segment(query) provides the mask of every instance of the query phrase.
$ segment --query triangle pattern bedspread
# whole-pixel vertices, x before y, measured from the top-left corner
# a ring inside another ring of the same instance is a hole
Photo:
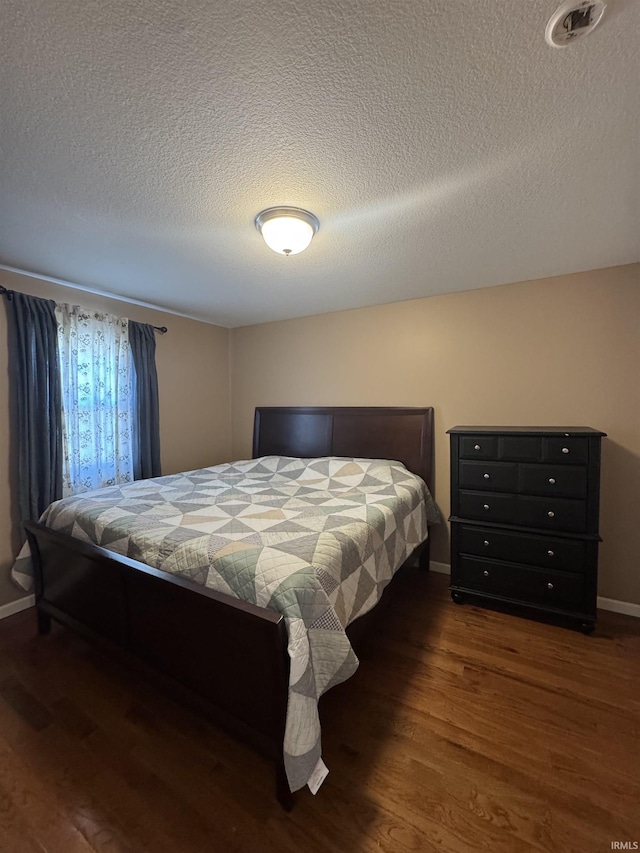
[[[284,749],[287,774],[292,791],[304,786],[320,761],[321,751],[318,699],[326,690],[351,676],[359,664],[344,630],[349,623],[375,606],[391,576],[427,536],[427,524],[439,520],[436,508],[424,482],[398,462],[334,457],[308,459],[268,456],[87,492],[53,503],[40,520],[52,528],[209,587],[282,613],[287,623],[291,669]],[[26,589],[32,586],[32,565],[26,544],[12,570],[13,579]]]

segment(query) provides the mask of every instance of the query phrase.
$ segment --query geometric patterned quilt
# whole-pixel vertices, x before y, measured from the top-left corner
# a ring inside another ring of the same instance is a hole
[[[82,493],[53,503],[40,519],[47,526],[211,588],[277,611],[285,617],[291,666],[284,749],[286,770],[291,791],[299,788],[322,773],[318,700],[325,691],[351,676],[359,664],[344,629],[352,621],[372,608],[395,572],[427,536],[427,524],[438,520],[437,510],[424,482],[398,462],[336,457],[308,459],[268,456]],[[32,586],[32,567],[27,544],[12,569],[12,576],[25,590]]]

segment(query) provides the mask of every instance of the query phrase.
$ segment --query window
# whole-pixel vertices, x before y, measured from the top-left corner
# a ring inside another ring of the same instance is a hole
[[[126,482],[133,482],[134,476],[133,434],[135,423],[134,378],[135,374],[129,341],[128,320],[103,313],[88,311],[77,306],[56,305],[63,416],[63,496]]]

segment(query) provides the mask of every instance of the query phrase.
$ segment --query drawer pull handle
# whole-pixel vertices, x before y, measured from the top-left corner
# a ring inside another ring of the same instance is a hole
[[[488,473],[484,473],[483,476],[484,479],[490,479],[490,474]]]
[[[484,576],[487,577],[489,576],[489,572],[488,570],[484,570],[483,573]]]
[[[483,505],[484,510],[488,510],[490,509],[490,505],[486,504]]]
[[[555,554],[556,553],[552,550],[548,550],[547,553],[548,556],[553,557]]]
[[[552,511],[550,511],[547,513],[548,517],[553,518],[555,517],[555,513]]]
[[[569,448],[567,447],[563,447],[562,449],[562,453],[567,454],[570,452]]]
[[[550,582],[547,583],[547,588],[551,590],[554,588],[554,584]]]
[[[553,485],[553,484],[557,483],[556,482],[555,478],[549,478],[548,482]]]
[[[490,544],[489,540],[484,540],[483,543],[485,547],[488,547]]]
[[[477,443],[474,447],[474,450],[479,451],[481,450],[481,446],[478,444]]]

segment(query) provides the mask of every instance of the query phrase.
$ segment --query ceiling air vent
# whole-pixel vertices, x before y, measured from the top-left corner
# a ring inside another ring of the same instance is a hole
[[[607,4],[602,0],[584,0],[581,3],[574,0],[562,3],[551,17],[546,27],[545,38],[548,44],[554,47],[564,47],[591,32],[601,20]]]

